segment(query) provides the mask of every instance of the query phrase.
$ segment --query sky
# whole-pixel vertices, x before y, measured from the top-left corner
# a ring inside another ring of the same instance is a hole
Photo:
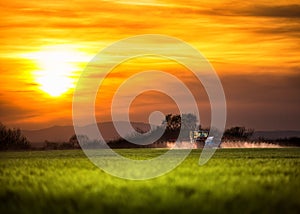
[[[142,34],[161,34],[179,38],[199,50],[209,61],[219,76],[224,88],[227,105],[227,127],[236,126],[244,126],[258,130],[300,130],[300,124],[300,4],[299,0],[280,1],[260,0],[249,1],[156,0],[126,0],[108,1],[92,0],[58,1],[13,0],[1,2],[0,66],[0,122],[10,127],[17,127],[23,129],[38,129],[56,125],[72,125],[72,99],[76,83],[88,62],[102,49],[121,39]],[[106,77],[102,92],[98,93],[95,110],[97,121],[101,122],[110,120],[110,107],[112,98],[119,85],[131,75],[142,70],[149,69],[163,70],[177,76],[190,86],[192,93],[199,97],[198,102],[202,123],[208,126],[210,119],[210,107],[204,90],[194,81],[186,68],[179,64],[166,59],[145,57],[140,59],[134,59],[124,63],[116,68]],[[173,113],[177,111],[174,102],[164,95],[156,92],[147,92],[137,97],[131,105],[130,118],[135,121],[147,121],[148,115],[160,105],[162,113]],[[146,85],[150,82],[144,80]]]

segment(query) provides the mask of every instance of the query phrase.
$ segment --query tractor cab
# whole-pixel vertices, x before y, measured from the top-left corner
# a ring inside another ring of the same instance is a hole
[[[199,142],[203,142],[204,143],[208,137],[209,135],[209,131],[207,130],[198,130],[196,131],[190,131],[190,139],[191,143]]]
[[[209,130],[203,130],[201,129],[197,131],[190,131],[190,141],[191,143],[195,143],[197,144],[197,148],[204,148],[204,146],[206,146],[212,148],[216,147],[215,144],[214,136],[209,136]]]

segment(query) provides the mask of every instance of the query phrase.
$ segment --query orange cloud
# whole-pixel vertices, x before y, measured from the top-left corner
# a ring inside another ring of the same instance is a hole
[[[40,52],[47,47],[59,45],[72,45],[79,51],[91,57],[110,44],[120,39],[139,34],[164,34],[177,37],[191,44],[203,53],[215,67],[223,82],[229,105],[229,124],[242,123],[261,128],[280,128],[278,124],[282,121],[286,128],[295,129],[299,127],[298,99],[299,85],[295,82],[298,77],[300,64],[299,58],[300,52],[299,1],[295,0],[288,1],[260,1],[256,0],[251,2],[222,0],[222,1],[146,0],[139,1],[131,0],[101,1],[97,0],[55,1],[48,2],[32,0],[26,1],[14,0],[0,3],[1,16],[0,55],[1,89],[0,98],[1,122],[14,126],[34,128],[56,124],[71,124],[71,118],[72,88],[60,97],[50,97],[41,90],[33,74],[38,68],[38,63],[34,60],[23,56],[29,53]],[[109,112],[109,101],[117,85],[131,74],[141,69],[152,69],[165,70],[179,76],[191,87],[194,93],[206,94],[196,90],[194,80],[184,68],[165,61],[145,60],[137,63],[133,61],[109,75],[106,84],[110,92],[103,96],[106,100],[105,112]],[[78,62],[79,69],[70,74],[70,78],[75,82],[89,60]],[[135,103],[136,107],[134,119],[144,118],[141,109],[141,104]],[[250,106],[257,112],[256,116],[246,116]],[[282,113],[287,116],[276,122],[272,119]],[[209,113],[209,107],[206,100],[203,108]],[[268,91],[267,96],[262,96],[262,92]],[[190,57],[182,53],[177,53],[183,57]],[[148,95],[146,99],[155,101]],[[204,120],[209,121],[205,113]],[[278,99],[279,91],[283,93]],[[141,103],[146,102],[139,98]]]

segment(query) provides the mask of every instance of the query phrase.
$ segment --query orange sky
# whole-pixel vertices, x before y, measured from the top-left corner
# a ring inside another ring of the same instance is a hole
[[[260,130],[277,129],[289,129],[300,130],[300,115],[299,110],[300,98],[300,0],[280,1],[201,1],[168,0],[164,1],[144,0],[139,1],[129,0],[110,1],[90,0],[63,1],[59,0],[49,2],[28,0],[29,1],[12,0],[0,3],[1,10],[0,59],[1,64],[0,95],[0,122],[12,127],[18,127],[26,129],[36,129],[56,125],[72,125],[71,111],[73,90],[77,79],[87,62],[103,48],[120,39],[140,34],[164,34],[177,37],[196,47],[211,62],[222,81],[228,105],[227,126],[242,125]],[[154,68],[173,72],[188,81],[188,72],[178,65],[156,59],[129,62],[117,69],[108,79],[108,93],[100,96],[105,96],[105,104],[97,102],[99,106],[97,112],[98,120],[108,120],[105,109],[109,109],[109,95],[114,87],[126,77],[126,72]],[[151,101],[160,103],[164,98],[150,94],[139,97],[133,105],[131,116],[133,120],[145,120],[145,112],[151,111]],[[209,123],[209,107],[204,92],[198,92],[203,94],[203,100],[199,102],[200,113],[203,112],[204,124]],[[167,109],[174,109],[168,101]]]

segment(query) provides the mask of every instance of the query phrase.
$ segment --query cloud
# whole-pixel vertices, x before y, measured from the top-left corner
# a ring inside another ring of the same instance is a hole
[[[221,77],[226,96],[228,111],[227,110],[228,116],[228,126],[237,125],[237,124],[242,125],[251,126],[257,129],[269,129],[266,127],[271,127],[274,129],[291,129],[298,130],[300,123],[300,112],[297,110],[300,105],[300,99],[299,95],[300,91],[300,73],[296,72],[290,75],[287,75],[283,73],[273,74],[261,74],[253,72],[251,75],[234,74],[226,75]]]
[[[300,5],[297,0],[283,1],[263,1],[256,0],[249,2],[233,0],[210,1],[198,0],[186,2],[182,0],[177,1],[173,0],[141,1],[131,0],[117,1],[79,0],[73,2],[59,1],[50,2],[42,1],[17,1],[13,0],[1,5],[2,18],[0,25],[1,33],[0,37],[1,89],[2,104],[0,100],[1,118],[10,121],[17,121],[29,118],[27,122],[34,124],[50,121],[59,125],[70,116],[72,92],[60,100],[52,100],[46,97],[40,92],[32,74],[36,66],[34,62],[16,57],[28,52],[39,51],[45,46],[61,44],[74,44],[84,48],[87,53],[95,54],[106,46],[120,39],[139,34],[155,33],[174,36],[186,41],[202,52],[213,64],[221,76],[228,98],[230,123],[241,121],[253,121],[248,125],[255,124],[259,127],[274,127],[272,121],[278,128],[280,120],[274,121],[278,114],[282,115],[282,120],[286,127],[299,127],[293,114],[298,115],[299,99],[299,76],[295,75],[299,72]],[[124,67],[123,72],[113,73],[109,76],[112,83],[127,77],[131,73],[125,70],[130,67]],[[179,76],[189,82],[193,91],[200,91],[184,72],[179,72]],[[150,63],[134,64],[143,70],[151,68]],[[173,69],[172,65],[165,64],[154,67],[156,69],[168,68]],[[186,54],[181,52],[177,54],[189,58]],[[131,72],[139,68],[132,66]],[[161,47],[168,45],[161,42]],[[93,78],[100,78],[99,74]],[[292,65],[294,70],[289,70]],[[287,119],[291,120],[290,126]],[[270,68],[276,65],[276,69]],[[104,98],[111,94],[107,93]]]
[[[260,28],[253,31],[260,34],[277,35],[281,35],[290,36],[298,38],[300,38],[300,26],[299,24],[295,24],[291,23],[293,24],[287,24],[279,26],[273,25],[265,26],[264,28]]]
[[[242,14],[253,16],[258,16],[276,18],[295,18],[299,19],[300,17],[300,5],[296,4],[291,4],[289,5],[278,5],[274,6],[266,5],[257,5],[253,6],[243,11],[242,9]]]
[[[16,120],[33,117],[37,115],[35,114],[33,114],[32,110],[25,107],[18,106],[12,103],[7,103],[7,101],[4,101],[0,100],[0,117],[2,121],[0,121],[1,122],[12,122]]]

